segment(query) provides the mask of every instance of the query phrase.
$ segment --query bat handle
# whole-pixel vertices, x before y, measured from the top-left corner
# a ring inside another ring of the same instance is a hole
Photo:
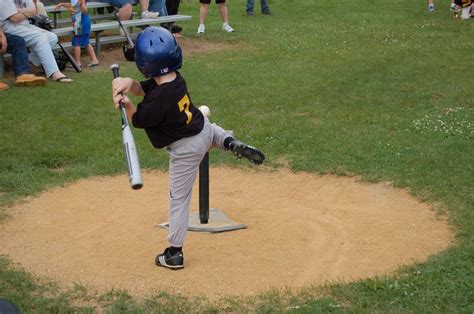
[[[127,115],[125,109],[125,107],[122,101],[119,102],[119,107],[122,118],[122,128],[126,128],[124,127],[128,124]],[[119,70],[120,68],[121,67],[117,64],[112,64],[111,67],[111,69],[113,73],[114,78],[116,78],[120,76]]]
[[[117,64],[112,64],[111,67],[111,69],[113,73],[114,78],[116,78],[120,76],[119,72],[120,66]]]
[[[120,66],[117,64],[112,64],[111,67],[111,69],[113,73],[114,79],[120,76],[119,69],[120,71]],[[120,103],[120,107],[124,107],[122,101]]]

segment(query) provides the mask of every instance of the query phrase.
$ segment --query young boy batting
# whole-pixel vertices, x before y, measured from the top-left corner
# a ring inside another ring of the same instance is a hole
[[[206,153],[213,147],[217,147],[222,150],[229,150],[239,158],[245,158],[258,165],[264,162],[265,156],[257,149],[233,138],[231,131],[227,131],[216,124],[211,124],[193,104],[189,95],[185,80],[177,70],[181,68],[182,62],[182,51],[172,34],[163,27],[148,27],[139,34],[135,46],[135,62],[139,70],[147,80],[139,82],[130,78],[115,78],[112,83],[113,100],[117,109],[121,100],[134,127],[144,129],[152,145],[158,149],[166,147],[169,155],[169,231],[168,235],[169,247],[156,257],[155,261],[156,265],[173,269],[180,269],[184,267],[184,259],[182,249],[188,228],[189,210],[193,185],[199,168],[200,163]],[[136,107],[126,94],[143,96],[143,99]]]

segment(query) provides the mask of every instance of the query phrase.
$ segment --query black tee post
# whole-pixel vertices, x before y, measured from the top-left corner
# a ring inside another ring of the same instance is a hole
[[[209,155],[207,152],[200,164],[199,169],[199,215],[201,224],[207,224],[209,219]]]

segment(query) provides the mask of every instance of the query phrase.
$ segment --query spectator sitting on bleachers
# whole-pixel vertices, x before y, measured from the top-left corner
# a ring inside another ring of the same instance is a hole
[[[155,18],[159,16],[159,12],[151,10],[149,7],[150,0],[100,0],[103,2],[110,4],[111,6],[106,8],[108,13],[112,13],[115,11],[115,7],[119,9],[118,13],[120,20],[131,20],[133,13],[132,4],[139,3],[141,8],[141,18]],[[104,14],[106,9],[102,8],[98,8],[97,11],[100,14]]]
[[[18,36],[5,33],[0,27],[0,53],[10,53],[12,57],[12,61],[14,72],[16,78],[15,82],[15,86],[40,86],[46,84],[46,78],[31,74],[31,71],[29,65],[28,54],[26,44],[23,38]],[[8,89],[8,85],[0,82],[0,90]]]
[[[48,15],[45,8],[44,4],[38,0],[36,1],[36,5],[37,13],[39,15],[48,16]]]
[[[164,0],[150,0],[150,6],[152,10],[159,13],[159,16],[168,16],[169,14],[166,1]],[[174,23],[162,23],[161,26],[167,29],[176,37],[182,37],[182,36],[178,34],[181,32],[181,28],[178,26],[174,25]]]
[[[150,0],[150,6],[151,10],[152,10],[159,13],[159,16],[168,16],[167,8],[166,5],[165,0]],[[162,23],[161,26],[168,29],[170,25],[170,23]]]
[[[141,16],[143,18],[155,18],[162,14],[158,11],[151,9],[150,6],[149,0],[141,0],[139,1],[141,8],[142,11]]]
[[[30,24],[27,19],[37,15],[36,7],[32,0],[0,0],[0,26],[8,33],[22,37],[25,41],[27,46],[31,51],[30,57],[30,61],[37,66],[42,65],[47,77],[54,81],[68,83],[74,81],[62,73],[59,69],[51,47],[56,44],[58,40],[57,36],[53,33]]]
[[[165,0],[150,0],[150,4],[149,9],[154,12],[156,12],[160,15],[158,16],[168,16]]]
[[[132,16],[132,5],[131,0],[101,0],[104,2],[109,4],[114,7],[119,9],[118,11],[118,15],[121,21],[122,20],[130,20]]]

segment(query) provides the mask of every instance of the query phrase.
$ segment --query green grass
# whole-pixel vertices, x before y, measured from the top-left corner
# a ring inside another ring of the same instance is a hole
[[[298,292],[288,293],[267,292],[253,298],[227,298],[215,301],[165,294],[135,300],[124,291],[112,291],[104,295],[97,295],[82,286],[65,292],[52,285],[19,270],[5,258],[0,259],[0,295],[14,301],[24,312],[92,312],[102,309],[108,312],[302,312],[474,312],[474,144],[474,97],[472,86],[474,23],[470,21],[452,20],[448,4],[439,3],[436,13],[427,14],[425,1],[394,0],[390,1],[360,0],[325,1],[307,0],[271,0],[270,5],[275,14],[270,17],[257,14],[252,19],[245,16],[245,0],[229,1],[230,24],[237,30],[232,34],[222,34],[215,4],[211,5],[204,42],[229,44],[232,48],[221,52],[198,54],[185,59],[182,73],[186,78],[194,104],[209,104],[215,121],[265,151],[270,165],[278,168],[285,159],[293,170],[361,176],[368,181],[390,181],[397,187],[409,189],[416,198],[433,204],[437,209],[448,213],[450,222],[456,229],[456,242],[453,247],[421,264],[406,267],[391,277],[376,278],[345,284],[309,287]],[[124,173],[119,120],[110,100],[110,70],[93,74],[72,74],[76,82],[70,85],[48,84],[45,88],[29,89],[14,88],[2,93],[0,100],[1,129],[0,140],[0,204],[5,208],[27,196],[88,176]],[[167,169],[166,152],[155,152],[142,132],[135,132],[143,167]],[[196,38],[198,3],[190,0],[182,2],[179,13],[193,15],[193,20],[182,24],[186,38]],[[230,155],[212,154],[214,164],[237,164]],[[139,73],[133,65],[123,65],[121,74],[139,78]]]

